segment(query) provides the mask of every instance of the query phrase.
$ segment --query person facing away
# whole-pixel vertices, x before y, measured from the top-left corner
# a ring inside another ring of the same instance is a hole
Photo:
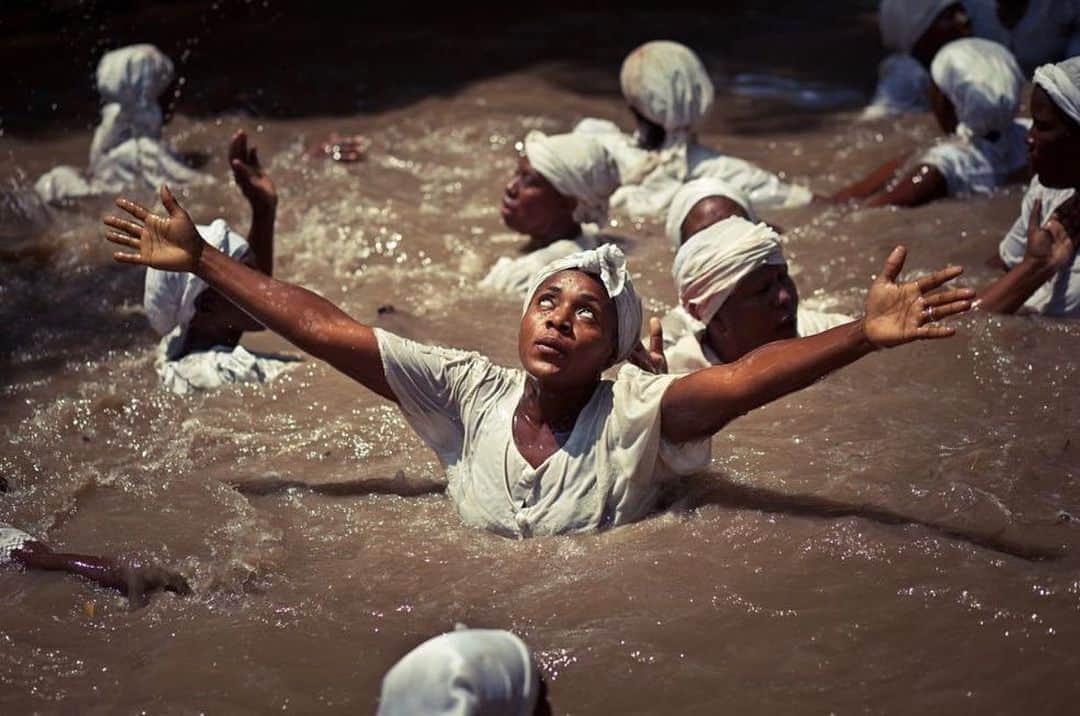
[[[516,294],[525,293],[535,272],[552,261],[583,250],[596,248],[598,228],[606,221],[609,197],[618,186],[618,170],[602,145],[587,136],[570,134],[548,136],[538,131],[530,131],[522,144],[517,170],[504,190],[500,212],[503,221],[508,228],[528,236],[528,241],[517,257],[500,257],[481,281],[481,286]]]
[[[1080,54],[1080,3],[1075,0],[970,0],[969,13],[975,36],[995,41],[1009,48],[1015,56],[1025,76],[1030,76],[1039,65],[1059,62]]]
[[[212,177],[191,169],[162,142],[162,127],[167,118],[165,110],[175,94],[168,89],[175,83],[173,62],[152,44],[136,44],[108,52],[100,59],[96,74],[97,87],[104,103],[99,124],[94,133],[90,148],[88,166],[84,171],[67,166],[57,167],[43,175],[35,182],[35,190],[45,202],[53,203],[86,196],[117,193],[142,188],[153,189],[164,183],[178,185],[213,182]]]
[[[766,225],[734,216],[700,227],[690,227],[694,232],[678,250],[672,270],[681,303],[663,318],[664,352],[668,369],[674,373],[684,373],[723,363],[733,363],[758,348],[771,342],[814,335],[853,320],[846,315],[814,311],[801,306],[796,286],[788,271],[777,233]]]
[[[998,247],[998,263],[1007,272],[980,292],[978,304],[981,309],[1001,313],[1022,312],[1073,318],[1080,317],[1080,260],[1077,256],[1077,239],[1080,235],[1080,201],[1075,196],[1080,183],[1080,56],[1058,63],[1045,65],[1036,69],[1030,106],[1033,123],[1027,137],[1034,176],[1022,200],[1020,214]]]
[[[697,133],[712,111],[714,100],[714,87],[702,62],[692,50],[678,43],[667,41],[653,41],[636,48],[624,60],[620,74],[621,91],[638,125],[634,135],[624,134],[613,122],[591,118],[580,121],[573,132],[593,136],[604,145],[617,164],[621,185],[612,196],[611,205],[635,217],[661,217],[678,189],[687,180],[707,176],[724,180],[745,194],[756,208],[803,206],[814,198],[807,188],[783,182],[778,176],[744,160],[726,155],[697,141]]]
[[[972,36],[972,26],[967,7],[981,0],[969,0],[964,3],[953,0],[882,0],[879,5],[878,20],[884,46],[892,52],[879,65],[879,79],[873,98],[860,117],[865,120],[929,111],[930,64],[941,48],[955,40]]]
[[[944,197],[991,193],[1006,184],[1026,178],[1028,170],[1028,158],[1024,139],[1029,122],[1016,118],[1024,79],[1011,53],[1000,44],[977,38],[966,38],[949,43],[938,53],[931,66],[932,80],[930,95],[935,117],[945,137],[915,160],[913,169],[902,171],[907,155],[890,161],[860,181],[840,191],[833,197],[835,201],[864,200],[868,206],[918,206]]]
[[[238,343],[245,331],[262,331],[263,327],[195,276],[148,269],[144,284],[144,310],[151,325],[162,337],[157,350],[155,366],[164,388],[181,395],[217,388],[224,384],[269,381],[285,370],[289,362],[252,354]],[[261,165],[255,147],[248,147],[246,134],[241,130],[230,141],[229,157],[235,180],[253,210],[248,242],[221,218],[196,228],[203,240],[230,257],[248,264],[267,276],[272,275],[277,192],[272,181]]]
[[[500,367],[477,353],[425,345],[360,323],[317,295],[265,275],[207,244],[167,187],[161,188],[165,217],[123,198],[117,204],[133,218],[105,217],[106,239],[130,250],[113,254],[118,262],[194,274],[259,322],[397,405],[414,431],[432,448],[446,468],[449,494],[464,522],[505,536],[522,537],[590,531],[640,520],[655,510],[669,485],[709,464],[710,437],[739,415],[807,385],[873,351],[920,339],[945,338],[955,330],[934,322],[970,309],[971,289],[935,290],[962,272],[959,266],[941,270],[914,282],[896,283],[907,253],[897,246],[868,294],[863,318],[815,336],[769,344],[731,364],[717,365],[685,375],[654,375],[627,363],[609,380],[601,374],[628,358],[640,344],[642,309],[621,251],[610,243],[551,263],[538,273],[525,297],[516,341],[521,368]]]

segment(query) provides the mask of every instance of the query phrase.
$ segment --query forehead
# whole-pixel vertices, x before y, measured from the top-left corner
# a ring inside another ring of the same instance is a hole
[[[537,292],[554,287],[566,292],[592,294],[598,298],[605,300],[609,299],[607,291],[600,279],[593,275],[577,269],[567,269],[556,273],[544,280],[537,288]]]
[[[740,279],[736,286],[735,293],[738,293],[762,282],[774,279],[782,275],[787,275],[788,269],[786,262],[782,264],[766,264],[755,269]]]
[[[1032,115],[1037,116],[1042,121],[1051,121],[1058,118],[1059,114],[1059,110],[1048,93],[1040,85],[1034,85],[1030,102]]]

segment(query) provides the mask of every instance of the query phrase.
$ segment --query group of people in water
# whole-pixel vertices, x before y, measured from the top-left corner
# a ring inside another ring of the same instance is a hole
[[[399,407],[409,424],[446,467],[447,491],[464,523],[510,537],[573,534],[639,521],[655,510],[674,482],[709,467],[712,437],[733,419],[803,387],[875,351],[955,334],[942,320],[973,310],[1080,318],[1080,204],[1080,56],[1080,35],[1060,41],[1066,28],[1080,29],[1080,17],[1063,17],[1065,2],[883,0],[880,11],[883,39],[896,53],[882,64],[880,85],[867,118],[930,108],[946,137],[918,159],[899,158],[830,197],[698,142],[697,133],[714,106],[714,87],[698,55],[678,42],[652,41],[630,52],[620,71],[621,88],[637,127],[628,134],[612,122],[586,118],[564,135],[530,132],[520,144],[517,169],[504,191],[500,214],[506,226],[528,237],[519,255],[499,258],[480,284],[523,300],[517,339],[520,367],[503,367],[474,352],[427,345],[357,321],[315,293],[273,277],[276,189],[242,130],[230,142],[229,158],[235,181],[251,206],[252,222],[246,240],[221,219],[198,226],[167,186],[209,180],[181,163],[161,141],[160,99],[172,80],[169,59],[147,44],[105,54],[97,74],[105,104],[87,172],[61,167],[40,178],[36,188],[47,201],[130,190],[139,180],[159,187],[164,214],[120,197],[121,215],[107,216],[105,238],[121,247],[114,259],[147,269],[144,302],[147,318],[161,337],[156,366],[164,387],[181,395],[237,382],[270,380],[289,366],[283,361],[254,355],[239,345],[243,332],[267,328]],[[998,247],[999,278],[980,290],[947,286],[963,269],[951,266],[912,281],[900,281],[907,251],[897,246],[870,287],[860,317],[804,309],[787,267],[777,229],[758,219],[759,210],[828,201],[911,207],[945,197],[984,193],[1031,177],[1015,222]],[[544,704],[542,682],[524,644],[508,633],[462,630],[430,641],[392,670],[384,683],[380,713],[470,712],[480,702],[507,704],[506,713],[530,713]],[[680,305],[647,323],[623,253],[601,233],[610,211],[662,220],[673,252],[672,271]],[[69,571],[136,595],[156,586],[186,592],[184,578],[164,570],[131,568],[76,555],[57,555],[25,533],[0,525],[0,561]],[[1031,78],[1030,119],[1018,119],[1021,91]]]

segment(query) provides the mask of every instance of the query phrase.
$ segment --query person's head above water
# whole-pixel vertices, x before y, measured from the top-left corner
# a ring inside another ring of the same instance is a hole
[[[962,4],[956,0],[882,0],[879,9],[879,24],[884,45],[890,50],[911,54],[927,68],[940,48],[953,40],[972,36],[971,24]]]
[[[573,238],[578,232],[580,223],[602,224],[607,219],[608,199],[620,183],[617,168],[605,149],[592,138],[578,134],[547,135],[533,130],[525,138],[517,171],[505,188],[501,208],[502,219],[509,228],[542,240]]]
[[[1059,63],[1043,65],[1034,72],[1034,87],[1031,98],[1031,112],[1033,124],[1027,136],[1034,170],[1043,185],[1053,188],[1080,188],[1080,56]]]
[[[432,638],[414,649],[393,666],[383,679],[377,716],[436,716],[442,714],[457,716],[532,716],[537,713],[548,713],[546,700],[542,698],[542,682],[530,651],[523,641],[512,633],[502,630],[462,629]]]
[[[99,62],[96,75],[98,91],[105,103],[116,103],[128,112],[161,110],[159,102],[174,78],[174,67],[172,61],[152,44],[137,44],[120,48],[106,53]]]
[[[1012,53],[1001,44],[978,38],[966,38],[951,42],[939,51],[931,66],[931,101],[935,115],[943,131],[951,134],[960,125],[967,127],[975,136],[995,138],[994,133],[1002,133],[1014,122],[1019,106],[1024,77]]]
[[[672,269],[682,308],[701,324],[701,340],[706,341],[723,362],[732,362],[764,344],[797,336],[798,293],[791,278],[775,231],[764,224],[756,224],[739,217],[732,217],[708,227],[694,235],[679,249]]]
[[[623,95],[639,122],[639,139],[646,148],[655,149],[670,139],[678,139],[696,131],[709,115],[714,101],[714,87],[702,62],[692,50],[679,43],[667,41],[652,41],[639,46],[626,57],[620,70],[620,82]]]
[[[553,386],[581,387],[596,381],[603,370],[628,357],[639,343],[642,318],[642,307],[626,266],[626,259],[620,248],[606,243],[595,250],[584,251],[550,263],[535,276],[524,303],[518,343],[519,357],[526,372],[534,378]]]
[[[665,231],[673,248],[677,250],[685,240],[709,226],[732,216],[738,216],[756,223],[757,219],[748,199],[742,191],[722,180],[711,177],[702,177],[683,184],[671,200],[666,218]]]

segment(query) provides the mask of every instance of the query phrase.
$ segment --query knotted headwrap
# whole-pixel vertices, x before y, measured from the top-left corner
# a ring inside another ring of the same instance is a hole
[[[668,210],[665,229],[673,248],[677,250],[682,243],[682,224],[697,204],[704,199],[719,196],[732,200],[746,211],[750,219],[756,222],[756,217],[745,194],[735,187],[720,179],[709,177],[703,177],[688,182],[682,186],[672,199]]]
[[[149,44],[135,44],[106,53],[100,61],[97,70],[97,86],[105,105],[102,110],[102,119],[92,141],[90,156],[91,166],[100,157],[119,144],[133,138],[148,137],[152,139],[160,139],[163,119],[158,99],[172,81],[174,70],[172,61],[157,48]]]
[[[612,244],[604,244],[596,249],[582,252],[554,261],[543,268],[534,276],[523,305],[523,314],[527,311],[535,293],[541,284],[556,273],[567,270],[579,270],[594,276],[600,280],[615,305],[617,317],[616,362],[626,359],[639,343],[643,311],[640,299],[635,290],[626,266],[626,257],[618,247]]]
[[[1034,74],[1034,83],[1048,93],[1055,105],[1076,122],[1080,124],[1080,57],[1074,57],[1059,63],[1043,65],[1037,68]]]
[[[546,135],[535,130],[528,133],[524,143],[524,151],[531,165],[554,186],[559,193],[577,200],[577,206],[574,212],[574,220],[580,223],[602,224],[607,218],[609,196],[619,187],[619,175],[614,162],[602,145],[587,135],[577,134]]]
[[[936,55],[931,66],[931,78],[954,106],[958,122],[967,128],[976,136],[982,137],[994,131],[1002,132],[1013,123],[1018,109],[1024,78],[1013,54],[1001,44],[978,38],[964,38],[948,43]]]

